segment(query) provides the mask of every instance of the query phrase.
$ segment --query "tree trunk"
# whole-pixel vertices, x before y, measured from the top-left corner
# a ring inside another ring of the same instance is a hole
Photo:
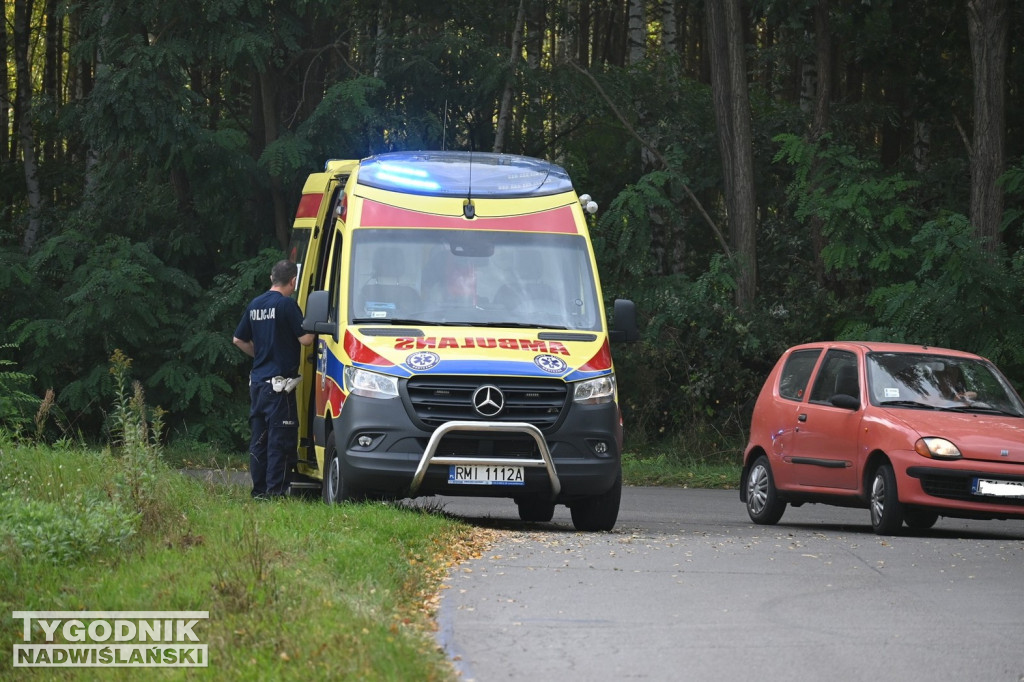
[[[522,50],[523,31],[526,13],[526,0],[520,0],[515,25],[511,39],[511,49],[508,68],[509,69],[500,106],[493,148],[494,152],[503,152],[505,140],[511,119],[512,101],[516,83],[516,73]]]
[[[752,137],[740,0],[705,3],[706,10],[712,91],[719,145],[722,160],[726,210],[728,216],[730,240],[734,249],[737,268],[736,304],[743,308],[751,306],[756,292],[756,210],[753,171]]]
[[[385,56],[386,56],[385,49],[388,37],[387,32],[387,0],[381,0],[377,12],[377,23],[375,35],[374,52],[374,63],[373,74],[375,78],[380,78],[384,68]]]
[[[828,129],[830,118],[830,104],[832,85],[832,43],[829,18],[829,0],[819,0],[814,9],[814,19],[816,66],[815,90],[812,94],[814,105],[813,117],[808,136],[811,142],[816,143]],[[814,261],[814,276],[819,284],[823,282],[825,270],[822,255],[825,245],[823,230],[823,220],[814,215],[809,221]]]
[[[627,57],[629,65],[634,65],[643,61],[646,51],[646,27],[644,7],[644,0],[629,0],[628,31],[628,44]]]
[[[109,77],[110,67],[107,62],[105,50],[107,39],[103,36],[110,20],[110,13],[104,13],[101,19],[100,37],[95,55],[94,81],[88,81],[86,65],[81,65],[83,73],[81,82],[83,98],[89,94],[96,82],[100,82],[104,79]],[[92,198],[96,196],[99,183],[99,165],[100,157],[99,150],[90,144],[85,153],[85,166],[84,193],[87,198]]]
[[[45,54],[43,74],[43,94],[49,101],[55,115],[63,104],[62,82],[64,73],[64,65],[63,61],[64,49],[61,38],[62,19],[59,14],[57,0],[46,0],[43,19],[45,23]],[[60,162],[62,146],[54,136],[46,136],[50,139],[44,140],[42,162]]]
[[[30,22],[32,11],[31,0],[14,0],[13,38],[17,85],[17,96],[15,104],[16,117],[18,121],[17,134],[23,157],[23,167],[26,184],[28,204],[28,224],[22,240],[22,248],[25,253],[31,252],[37,244],[41,227],[42,194],[38,174],[38,165],[32,123],[32,85],[29,62]]]
[[[269,66],[258,74],[263,132],[263,150],[278,139],[278,72]],[[271,174],[270,179],[271,198],[273,207],[274,228],[277,239],[282,249],[287,249],[290,237],[291,222],[288,210],[288,202],[280,178]]]
[[[971,51],[974,87],[973,110],[974,115],[973,136],[970,153],[971,190],[970,195],[970,222],[989,250],[994,251],[998,244],[1005,196],[997,183],[1004,170],[1005,138],[1005,74],[1007,54],[1007,0],[971,0],[966,4]]]
[[[9,108],[5,105],[0,105],[0,164],[11,157],[11,136],[9,132],[10,120]],[[8,96],[8,88],[10,81],[8,66],[8,61],[6,57],[0,64],[0,81],[3,85],[5,100]],[[0,54],[8,55],[8,41],[7,20],[0,22]],[[4,4],[6,18],[6,0]]]
[[[676,18],[675,0],[661,0],[662,36],[662,48],[665,54],[675,55],[679,50],[678,41],[678,28]]]

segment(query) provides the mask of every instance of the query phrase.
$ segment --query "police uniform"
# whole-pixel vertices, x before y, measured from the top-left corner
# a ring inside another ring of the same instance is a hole
[[[271,380],[275,377],[297,377],[300,358],[300,336],[306,334],[302,328],[302,314],[298,305],[293,299],[273,290],[269,290],[251,301],[233,335],[239,340],[253,343],[254,356],[250,380],[250,424],[251,430],[250,455],[250,470],[253,484],[252,497],[283,496],[287,490],[286,474],[289,458],[297,452],[298,427],[296,399],[293,391],[275,391]]]

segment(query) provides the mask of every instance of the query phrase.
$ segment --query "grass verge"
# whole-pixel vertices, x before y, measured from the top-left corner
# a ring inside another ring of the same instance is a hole
[[[741,464],[724,461],[708,461],[695,458],[680,458],[662,453],[643,454],[625,453],[623,457],[623,479],[625,484],[637,486],[668,486],[688,488],[707,488],[734,489],[739,485]]]
[[[217,449],[205,444],[186,441],[172,443],[162,448],[161,455],[164,462],[172,469],[211,469],[237,471],[247,471],[249,464],[248,454],[244,452],[227,452]]]
[[[623,481],[629,485],[653,485],[698,488],[736,489],[739,485],[743,451],[747,438],[746,433],[733,422],[730,428],[698,425],[681,435],[658,442],[633,443],[623,455]]]
[[[147,668],[145,678],[428,680],[453,679],[451,665],[432,636],[432,613],[441,580],[451,562],[477,554],[480,544],[470,527],[441,515],[387,505],[346,505],[334,507],[292,499],[275,502],[251,502],[244,487],[223,487],[186,477],[159,462],[146,468],[144,481],[128,469],[133,460],[103,452],[14,445],[0,441],[0,611],[7,613],[1,624],[0,676],[7,679],[97,679],[138,679],[140,671],[134,668],[12,668],[12,644],[22,642],[21,622],[9,617],[14,610],[209,610],[210,618],[196,626],[196,633],[209,647],[208,669]],[[44,642],[42,630],[35,631],[33,643]]]

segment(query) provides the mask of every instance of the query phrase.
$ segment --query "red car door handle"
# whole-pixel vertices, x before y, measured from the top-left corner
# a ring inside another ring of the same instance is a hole
[[[804,413],[802,413],[798,415],[798,421],[801,422],[805,422],[807,419],[807,415]]]

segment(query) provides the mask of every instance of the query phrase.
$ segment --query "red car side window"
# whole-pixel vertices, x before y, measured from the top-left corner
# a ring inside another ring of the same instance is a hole
[[[859,396],[859,390],[857,378],[857,359],[855,354],[849,352],[832,350],[827,355],[818,373],[810,398],[810,402],[829,402],[832,397],[838,393]]]
[[[779,387],[779,395],[783,398],[799,401],[803,398],[813,369],[821,352],[821,349],[810,349],[793,352],[787,360],[780,374]]]

